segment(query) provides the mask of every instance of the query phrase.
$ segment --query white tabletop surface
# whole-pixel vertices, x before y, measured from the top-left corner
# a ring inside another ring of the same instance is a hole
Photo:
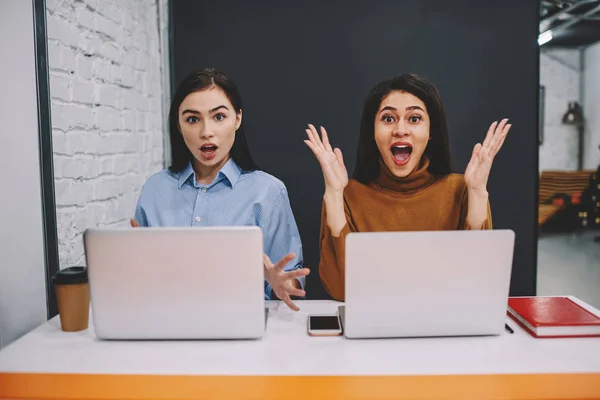
[[[332,301],[297,301],[301,310],[295,313],[279,302],[267,302],[270,309],[266,334],[262,340],[226,341],[133,341],[127,342],[101,341],[96,338],[91,325],[89,330],[75,333],[61,332],[59,318],[53,319],[23,337],[0,352],[0,372],[119,374],[205,375],[406,375],[564,373],[600,373],[600,338],[534,339],[507,317],[507,322],[514,328],[515,334],[505,333],[496,337],[466,337],[399,339],[347,339],[343,337],[312,337],[307,334],[307,316],[311,314],[335,313],[340,303]],[[600,311],[578,300],[574,300],[599,316]]]

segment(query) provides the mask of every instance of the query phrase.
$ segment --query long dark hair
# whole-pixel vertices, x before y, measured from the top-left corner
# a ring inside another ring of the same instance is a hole
[[[237,87],[226,73],[216,68],[206,68],[191,73],[182,81],[172,99],[169,114],[169,123],[171,154],[171,165],[168,169],[173,172],[182,172],[194,157],[186,145],[179,129],[178,118],[179,108],[184,99],[190,94],[213,87],[217,87],[223,90],[237,114],[242,110],[242,101]],[[244,131],[243,120],[235,134],[234,142],[230,152],[231,158],[242,170],[247,171],[257,170],[258,168],[251,156]]]
[[[380,155],[374,137],[374,131],[375,117],[383,99],[390,93],[394,91],[401,91],[410,93],[419,98],[425,105],[430,118],[430,133],[431,139],[428,144],[424,154],[430,158],[429,172],[441,176],[450,174],[454,168],[449,148],[447,119],[442,101],[438,91],[434,86],[415,74],[404,74],[379,83],[370,91],[365,100],[362,113],[357,153],[357,160],[353,178],[366,185],[376,179],[379,173],[379,159]]]

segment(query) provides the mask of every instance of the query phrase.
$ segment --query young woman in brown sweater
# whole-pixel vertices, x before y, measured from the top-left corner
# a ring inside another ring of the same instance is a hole
[[[371,90],[364,103],[357,154],[357,162],[353,177],[349,180],[340,149],[331,147],[325,128],[321,127],[321,137],[312,124],[306,131],[309,139],[304,141],[315,155],[321,166],[325,182],[325,189],[321,223],[320,244],[321,252],[319,268],[321,280],[329,294],[337,300],[345,301],[345,237],[349,232],[491,229],[491,216],[488,199],[487,183],[493,160],[502,145],[511,126],[506,119],[492,123],[483,142],[476,144],[464,175],[452,173],[452,165],[448,142],[448,130],[445,112],[439,93],[433,85],[413,74],[405,74],[379,83]]]

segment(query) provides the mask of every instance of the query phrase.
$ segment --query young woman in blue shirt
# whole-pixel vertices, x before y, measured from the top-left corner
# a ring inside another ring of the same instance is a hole
[[[300,236],[290,205],[285,185],[277,178],[258,169],[250,154],[243,127],[242,102],[237,88],[231,79],[222,71],[210,68],[193,72],[184,79],[173,96],[169,116],[169,123],[172,166],[153,175],[144,183],[137,205],[132,226],[259,226],[263,232],[265,285],[265,299],[277,298],[282,300],[296,312],[299,308],[291,301],[291,296],[305,297],[305,277],[310,271],[303,267],[302,248]]]

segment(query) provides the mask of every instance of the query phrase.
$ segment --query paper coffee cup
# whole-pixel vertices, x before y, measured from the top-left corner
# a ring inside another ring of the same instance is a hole
[[[56,273],[53,279],[62,331],[69,332],[81,331],[88,328],[90,299],[87,271],[87,267],[71,267],[61,270]]]

